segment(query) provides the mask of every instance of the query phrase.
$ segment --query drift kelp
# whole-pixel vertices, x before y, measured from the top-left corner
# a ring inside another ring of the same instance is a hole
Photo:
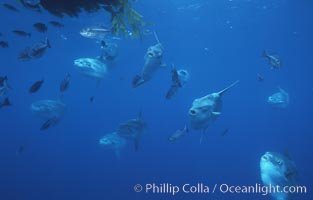
[[[132,8],[132,3],[128,0],[77,0],[73,1],[63,0],[37,0],[38,4],[33,5],[28,3],[24,0],[19,0],[23,6],[27,8],[36,6],[37,9],[40,6],[52,14],[59,17],[69,16],[70,17],[78,17],[81,11],[83,10],[89,13],[96,12],[103,10],[109,12],[111,16],[112,32],[115,34],[121,34],[125,36],[131,35],[131,37],[140,37],[144,31],[142,31],[142,27],[146,25],[146,23],[142,21],[143,16],[136,11]],[[137,0],[133,0],[134,3]]]

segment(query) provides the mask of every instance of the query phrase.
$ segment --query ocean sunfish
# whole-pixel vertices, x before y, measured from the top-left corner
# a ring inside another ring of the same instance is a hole
[[[265,154],[261,156],[260,163],[260,172],[262,181],[265,186],[279,186],[281,189],[286,186],[294,186],[296,185],[297,175],[298,174],[294,163],[290,156],[286,154],[286,155],[274,152],[266,152]],[[277,192],[271,192],[271,196],[276,200],[289,200],[290,198],[290,193],[279,192],[275,191]]]

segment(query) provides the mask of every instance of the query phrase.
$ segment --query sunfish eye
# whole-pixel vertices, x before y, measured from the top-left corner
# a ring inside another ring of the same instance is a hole
[[[192,109],[189,111],[190,115],[196,115],[198,113],[194,110]]]
[[[278,160],[277,163],[278,165],[282,165],[284,163],[280,160]]]
[[[210,110],[209,109],[208,107],[202,107],[200,108],[202,112],[206,112]]]
[[[180,71],[180,74],[184,76],[186,75],[186,72],[184,71]]]
[[[266,161],[268,160],[268,156],[265,155],[261,158]]]

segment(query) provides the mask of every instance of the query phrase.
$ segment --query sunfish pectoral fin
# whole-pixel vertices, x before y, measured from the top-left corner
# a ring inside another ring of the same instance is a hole
[[[218,95],[222,95],[227,91],[234,86],[239,83],[239,80],[236,81],[224,89],[219,92],[218,91]]]
[[[202,144],[202,142],[206,134],[206,132],[208,128],[207,126],[206,128],[204,128],[201,134],[200,140],[200,144]]]
[[[6,81],[5,80],[4,84],[7,89],[11,89],[12,90],[13,89],[10,84]],[[7,79],[6,78],[6,80],[7,80]]]
[[[135,88],[143,84],[144,82],[145,84],[145,80],[139,75],[136,75],[133,79],[132,83],[132,87]]]
[[[42,131],[47,129],[51,127],[51,126],[55,126],[58,122],[59,120],[55,117],[50,119],[49,119],[43,123],[40,129],[41,131],[42,129]]]
[[[211,112],[212,115],[217,116],[221,115],[221,112]]]
[[[263,50],[262,55],[262,57],[268,57],[268,54],[266,50]]]
[[[204,130],[201,134],[200,140],[200,144],[202,144],[203,139],[205,135],[205,134]]]
[[[187,134],[189,131],[189,127],[188,129],[187,125],[185,125],[184,130]]]
[[[279,92],[280,92],[285,95],[288,93],[279,86],[278,87]]]

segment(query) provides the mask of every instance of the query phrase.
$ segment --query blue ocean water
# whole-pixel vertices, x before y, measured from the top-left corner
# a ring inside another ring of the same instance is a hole
[[[109,22],[106,13],[83,14],[78,18],[57,18],[46,12],[38,13],[24,8],[12,1],[2,0],[1,3],[10,3],[18,8],[20,12],[14,12],[3,7],[0,8],[1,17],[0,40],[8,41],[10,48],[0,48],[0,76],[7,75],[12,89],[7,93],[13,106],[0,108],[0,154],[2,159],[0,167],[0,200],[36,200],[91,199],[95,200],[146,199],[271,199],[270,195],[252,194],[224,194],[220,192],[205,194],[188,194],[180,192],[174,196],[168,193],[135,192],[133,188],[136,184],[146,185],[150,183],[178,185],[202,183],[209,186],[225,184],[239,186],[261,183],[259,162],[262,155],[267,151],[282,152],[288,151],[296,164],[299,175],[298,184],[307,187],[308,193],[295,195],[294,199],[313,199],[311,191],[312,185],[313,81],[312,40],[313,28],[313,2],[309,0],[296,1],[284,0],[185,0],[139,1],[133,6],[144,16],[144,20],[153,24],[149,28],[156,32],[164,48],[164,62],[167,67],[158,71],[152,80],[137,88],[130,87],[133,77],[140,72],[144,64],[144,56],[148,47],[157,44],[152,34],[136,40],[122,38],[115,41],[119,47],[119,54],[113,67],[97,88],[95,81],[80,75],[72,64],[75,59],[83,57],[97,58],[101,51],[98,43],[94,40],[82,37],[78,32],[85,27]],[[201,131],[191,130],[180,140],[170,143],[167,138],[177,130],[189,125],[188,111],[194,99],[221,90],[237,80],[241,82],[223,96],[223,108],[221,116],[208,128],[207,133],[200,144]],[[148,127],[140,142],[139,150],[135,151],[131,141],[120,153],[119,159],[112,150],[100,146],[99,138],[116,130],[118,124],[137,117],[140,111]],[[31,112],[30,103],[44,99],[59,99],[59,84],[67,73],[71,73],[71,83],[62,100],[67,106],[66,115],[56,126],[40,132],[41,121]],[[172,100],[166,100],[165,95],[171,83],[171,64],[189,71],[191,79]],[[48,37],[52,46],[41,58],[23,62],[16,58],[22,49]],[[286,109],[273,109],[267,102],[267,97],[277,92],[279,86],[290,94],[290,103]],[[279,54],[284,64],[280,70],[271,69],[267,61],[261,57],[263,49]],[[65,24],[64,28],[49,27],[46,34],[36,32],[31,25],[36,22],[46,22],[57,20]],[[33,82],[43,78],[46,82],[37,93],[30,95],[27,90]],[[11,33],[16,28],[32,33],[32,38],[22,38]],[[265,78],[263,82],[258,81],[257,74],[262,74]],[[17,149],[22,145],[25,150],[17,156]],[[230,130],[224,137],[220,134],[226,129]],[[94,103],[88,102],[91,96],[95,96]]]

